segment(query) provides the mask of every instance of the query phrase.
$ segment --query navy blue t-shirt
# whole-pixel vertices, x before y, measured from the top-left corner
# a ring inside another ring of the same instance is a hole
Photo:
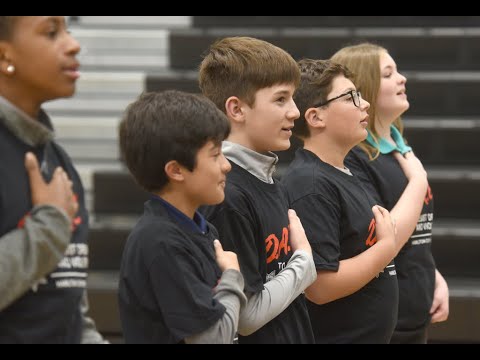
[[[29,180],[24,164],[25,153],[31,151],[37,156],[45,180],[50,181],[56,167],[61,165],[73,183],[73,190],[78,199],[79,210],[72,224],[74,228],[70,244],[66,250],[65,257],[54,271],[36,284],[32,284],[32,288],[7,308],[0,312],[0,343],[77,343],[81,342],[82,326],[82,316],[80,310],[80,303],[86,287],[88,260],[88,217],[85,205],[83,188],[79,177],[69,157],[59,145],[52,141],[33,147],[19,139],[0,122],[0,236],[22,226],[22,221],[32,208]],[[39,122],[51,129],[50,120],[43,114]]]
[[[303,148],[296,151],[295,158],[281,179],[288,191],[292,206],[301,220],[312,248],[314,260],[317,270],[338,271],[340,261],[357,256],[376,244],[375,220],[372,210],[375,200],[369,195],[355,176],[351,176],[322,161],[313,153]],[[397,319],[398,297],[398,288],[394,262],[391,262],[377,277],[353,294],[322,305],[318,305],[308,301],[308,306],[316,343],[389,343]]]
[[[246,170],[231,161],[232,169],[227,175],[227,181],[225,193],[226,197],[222,204],[202,209],[207,219],[215,225],[219,232],[221,241],[225,250],[233,251],[237,254],[241,270],[245,280],[245,288],[248,293],[258,293],[264,289],[264,284],[278,274],[286,265],[294,253],[289,244],[289,223],[288,214],[289,204],[285,190],[281,183],[268,184],[260,180]],[[313,343],[313,335],[303,293],[295,299],[284,311],[261,328],[249,336],[239,336],[239,343],[261,343],[278,344],[301,343]]]
[[[216,261],[213,241],[219,237],[212,224],[207,224],[205,233],[181,220],[159,200],[153,199],[146,202],[144,213],[130,234],[123,253],[120,272],[119,295],[119,307],[125,341],[129,343],[182,343],[185,338],[205,331],[219,320],[224,314],[226,310],[222,304],[213,298],[213,291],[221,277],[222,273]]]
[[[423,207],[415,231],[396,257],[395,261],[399,286],[399,303],[398,322],[395,331],[406,332],[411,331],[415,332],[429,325],[431,317],[429,313],[433,300],[435,281],[435,264],[431,250],[433,215],[434,217],[433,195],[429,186],[423,204]],[[361,180],[364,185],[372,195],[377,198],[378,202],[388,210],[392,210],[409,183],[393,153],[381,154],[375,160],[370,161],[366,153],[357,146],[348,154],[345,163]]]

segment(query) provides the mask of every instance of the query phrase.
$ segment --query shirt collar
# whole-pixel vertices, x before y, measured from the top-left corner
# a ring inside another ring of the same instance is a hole
[[[394,151],[397,151],[403,154],[413,150],[410,146],[406,145],[402,136],[398,129],[392,124],[390,128],[390,133],[392,138],[395,142],[396,146],[392,144],[385,139],[380,136],[378,143],[374,141],[373,137],[371,135],[370,130],[368,133],[367,139],[366,139],[369,144],[379,150],[381,154],[388,154]]]
[[[276,169],[276,165],[278,161],[278,156],[272,152],[270,152],[266,155],[257,152],[236,143],[228,141],[223,141],[222,148],[223,153],[227,158],[246,170],[265,183],[274,184],[273,175]]]
[[[31,117],[6,99],[0,95],[0,121],[17,137],[30,146],[36,146],[45,144],[54,139],[53,127],[47,114],[42,110],[40,111],[38,120]]]
[[[186,215],[171,204],[157,195],[153,195],[152,199],[160,202],[164,207],[171,217],[172,216],[176,221],[179,225],[188,229],[192,232],[206,234],[208,229],[207,222],[203,216],[197,211],[195,212],[193,220]]]

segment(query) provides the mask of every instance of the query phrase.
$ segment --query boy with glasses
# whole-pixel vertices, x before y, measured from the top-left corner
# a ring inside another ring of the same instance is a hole
[[[344,158],[350,150],[367,136],[368,114],[369,103],[362,99],[351,80],[352,76],[347,67],[327,61],[306,59],[299,62],[301,81],[294,98],[302,114],[292,132],[304,142],[304,147],[296,152],[295,158],[282,178],[294,208],[304,224],[306,233],[312,247],[317,274],[317,279],[305,292],[316,343],[388,343],[395,325],[398,301],[398,285],[392,260],[395,254],[395,239],[394,226],[388,211],[375,205],[375,201],[362,187],[357,177],[344,166]]]
[[[356,107],[360,107],[361,97],[361,93],[355,90],[351,90],[346,92],[328,100],[324,102],[320,102],[320,103],[314,105],[313,107],[322,107],[333,101],[345,96],[350,96],[353,103]]]

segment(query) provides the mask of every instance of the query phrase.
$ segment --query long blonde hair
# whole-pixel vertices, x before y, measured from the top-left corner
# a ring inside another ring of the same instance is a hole
[[[379,136],[375,129],[375,124],[377,120],[376,111],[377,100],[380,87],[381,76],[380,65],[380,58],[383,53],[389,53],[386,49],[378,45],[370,43],[361,43],[361,44],[345,47],[336,52],[330,60],[347,66],[353,73],[354,77],[353,81],[358,91],[360,91],[363,98],[370,103],[368,130],[375,142],[378,143]],[[379,154],[379,150],[370,145],[365,139],[359,146],[366,152],[371,160],[375,159]],[[403,130],[404,126],[400,117],[398,117],[393,124],[400,132],[403,136]]]

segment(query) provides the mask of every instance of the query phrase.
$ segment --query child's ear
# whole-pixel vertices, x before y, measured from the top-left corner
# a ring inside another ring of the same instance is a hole
[[[240,99],[238,97],[232,96],[227,99],[225,104],[226,114],[229,119],[231,119],[236,122],[243,122],[244,120],[244,113],[242,109],[242,103]]]
[[[183,169],[183,167],[175,160],[171,160],[165,165],[164,169],[166,174],[168,178],[172,181],[180,182],[184,180]]]
[[[321,128],[325,127],[325,122],[323,118],[323,112],[321,109],[317,108],[309,108],[305,113],[305,118],[307,123],[309,127],[314,128]]]

